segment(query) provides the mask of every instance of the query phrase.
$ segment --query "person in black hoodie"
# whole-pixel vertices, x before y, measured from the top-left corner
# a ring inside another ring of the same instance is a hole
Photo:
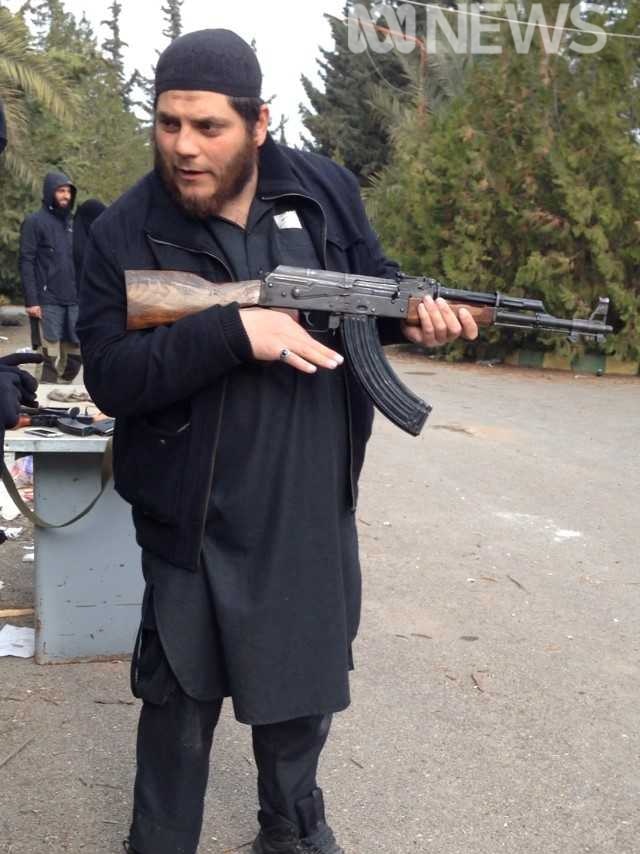
[[[33,346],[41,347],[46,359],[55,370],[53,378],[67,383],[72,379],[66,371],[70,356],[75,358],[79,370],[79,342],[76,332],[78,312],[78,294],[72,249],[73,221],[72,213],[76,195],[76,187],[67,176],[59,172],[50,172],[45,177],[43,185],[43,204],[40,210],[27,216],[22,224],[20,244],[20,271],[27,313],[38,325]]]
[[[76,280],[79,286],[82,272],[84,256],[89,237],[90,228],[94,222],[106,208],[106,205],[97,199],[91,198],[79,205],[74,216],[73,229],[73,258]],[[73,380],[79,372],[81,365],[81,358],[80,353],[68,353],[66,368],[62,378],[63,382]]]
[[[78,206],[74,219],[73,238],[73,257],[76,275],[76,280],[79,284],[81,278],[84,256],[89,237],[89,232],[92,224],[106,209],[106,205],[99,200],[91,198],[87,200]]]

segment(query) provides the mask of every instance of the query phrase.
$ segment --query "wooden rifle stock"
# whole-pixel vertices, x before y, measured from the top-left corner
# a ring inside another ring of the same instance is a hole
[[[227,305],[236,301],[242,307],[257,306],[262,282],[260,280],[235,283],[213,284],[197,275],[181,272],[175,275],[167,271],[151,271],[146,277],[144,271],[125,271],[127,299],[127,330],[138,330],[172,323],[184,317],[217,305]]]

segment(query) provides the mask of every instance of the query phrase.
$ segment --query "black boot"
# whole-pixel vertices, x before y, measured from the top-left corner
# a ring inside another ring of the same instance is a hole
[[[67,355],[67,362],[61,380],[65,383],[73,383],[79,373],[82,366],[81,356],[79,354],[71,353]]]
[[[56,384],[58,380],[57,372],[55,367],[55,363],[51,356],[45,351],[43,351],[44,360],[42,366],[41,382],[44,384]]]
[[[297,827],[283,818],[278,817],[279,821],[270,827],[263,825],[251,848],[251,854],[300,854],[304,850],[301,846],[300,836]]]
[[[124,841],[123,839],[123,847],[126,854],[139,854],[130,844],[129,839],[125,839]]]
[[[323,821],[317,827],[315,831],[311,834],[302,838],[303,851],[314,854],[345,854],[344,850],[339,846],[331,828]]]
[[[322,854],[344,854],[343,849],[339,847],[335,839],[333,832],[326,822],[323,795],[321,788],[315,788],[309,796],[298,801],[296,806],[303,846],[303,851],[307,849]]]
[[[298,814],[300,827],[280,816],[269,815],[261,811],[259,815],[261,830],[252,847],[251,854],[344,854],[343,849],[337,845],[333,832],[325,820],[323,797],[321,789],[315,789],[310,796],[297,802],[296,807]]]
[[[301,837],[296,826],[282,818],[282,824],[278,827],[261,830],[253,844],[250,854],[344,854],[344,850],[338,846],[332,831],[326,823],[313,834],[306,837]]]

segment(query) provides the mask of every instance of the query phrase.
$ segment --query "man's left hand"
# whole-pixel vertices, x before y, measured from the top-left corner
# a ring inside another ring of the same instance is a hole
[[[434,301],[432,297],[426,296],[418,306],[418,312],[420,320],[420,326],[409,325],[403,322],[402,327],[403,333],[409,341],[430,348],[436,347],[453,341],[460,337],[473,341],[478,336],[478,327],[470,312],[464,308],[460,308],[457,315],[445,300],[440,298]]]

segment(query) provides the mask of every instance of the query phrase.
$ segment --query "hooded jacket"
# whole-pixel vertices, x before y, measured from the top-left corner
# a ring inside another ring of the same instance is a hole
[[[72,249],[73,223],[72,212],[76,195],[76,187],[67,176],[59,172],[50,172],[45,177],[43,184],[43,204],[40,210],[26,217],[22,225],[20,243],[20,273],[26,306],[45,305],[74,305],[78,303],[78,296]],[[57,189],[66,185],[71,186],[72,198],[69,208],[65,211],[54,206],[54,194]]]

